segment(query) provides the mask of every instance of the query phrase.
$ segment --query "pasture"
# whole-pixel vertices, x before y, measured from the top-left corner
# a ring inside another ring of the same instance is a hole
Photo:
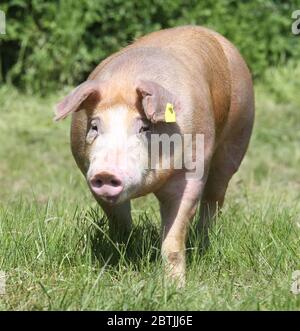
[[[289,65],[284,68],[268,69],[265,78],[256,83],[256,119],[250,147],[239,171],[230,183],[223,211],[210,233],[210,246],[204,254],[199,251],[199,239],[191,227],[187,250],[187,286],[181,290],[164,283],[160,253],[159,213],[157,203],[152,195],[133,201],[134,228],[127,243],[116,245],[109,240],[107,226],[102,212],[92,197],[72,157],[69,144],[70,118],[58,124],[53,122],[53,106],[66,91],[44,97],[23,94],[12,87],[5,85],[0,88],[0,269],[6,273],[6,293],[0,296],[0,310],[283,310],[300,310],[300,295],[291,294],[292,272],[300,269],[300,129],[300,108],[299,86],[300,66]]]

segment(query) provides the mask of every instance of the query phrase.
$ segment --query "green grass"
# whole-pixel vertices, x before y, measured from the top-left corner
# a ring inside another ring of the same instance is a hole
[[[3,86],[0,90],[0,268],[7,276],[6,294],[0,296],[0,310],[82,310],[86,309],[113,310],[300,310],[300,296],[290,293],[292,271],[300,269],[300,202],[300,132],[299,89],[294,88],[300,73],[300,66],[272,70],[266,77],[267,88],[262,82],[256,86],[256,121],[250,148],[240,170],[230,184],[223,212],[210,234],[211,245],[205,254],[200,254],[197,236],[192,231],[188,243],[187,284],[184,289],[179,290],[164,283],[160,257],[159,214],[155,199],[151,195],[133,202],[134,228],[128,243],[116,246],[108,239],[108,226],[102,218],[102,212],[93,199],[71,156],[69,145],[69,119],[59,124],[53,122],[53,106],[59,96],[40,98],[21,94],[11,87]]]

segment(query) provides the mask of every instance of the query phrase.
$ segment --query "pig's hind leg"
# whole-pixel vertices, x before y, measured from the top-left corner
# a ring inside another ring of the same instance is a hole
[[[201,235],[202,242],[204,250],[208,246],[209,242],[208,237],[209,228],[210,228],[219,211],[223,205],[226,192],[229,182],[238,169],[242,161],[248,146],[251,133],[252,125],[250,122],[249,126],[232,134],[229,138],[222,143],[215,152],[211,162],[207,181],[206,183],[201,201],[200,218],[198,225],[198,229]]]
[[[202,249],[206,249],[209,243],[208,236],[209,230],[218,212],[223,205],[224,200],[229,181],[234,173],[234,170],[227,165],[221,165],[221,168],[216,165],[217,164],[212,164],[202,197],[201,202],[199,223],[197,224],[198,232],[201,236]]]

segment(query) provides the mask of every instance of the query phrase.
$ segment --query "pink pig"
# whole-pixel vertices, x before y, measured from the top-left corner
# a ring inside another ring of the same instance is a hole
[[[218,209],[222,206],[229,181],[238,169],[247,149],[252,130],[254,118],[254,97],[252,81],[248,68],[238,51],[230,42],[216,32],[197,26],[184,26],[151,33],[109,57],[100,63],[85,82],[80,85],[57,105],[56,120],[62,119],[72,112],[71,142],[73,155],[94,196],[108,216],[111,233],[127,233],[131,226],[130,200],[153,192],[159,201],[162,221],[162,254],[166,263],[166,274],[183,286],[185,278],[185,243],[188,226],[195,213],[197,205],[201,201],[201,213],[199,223],[199,230],[206,232]],[[184,164],[180,169],[173,164],[183,154],[182,144],[174,144],[173,150],[165,158],[170,161],[170,168],[162,167],[163,152],[158,152],[159,156],[150,154],[153,134],[159,135],[183,137],[188,136],[192,137],[190,146],[192,151],[191,162],[199,158],[204,165],[200,176],[186,176],[194,170]],[[175,118],[169,123],[166,113],[167,106],[174,109],[169,110]],[[204,136],[204,145],[195,143],[197,134]],[[150,158],[152,166],[148,166]]]

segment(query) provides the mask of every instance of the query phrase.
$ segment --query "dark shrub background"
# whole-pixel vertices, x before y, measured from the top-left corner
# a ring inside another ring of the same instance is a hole
[[[42,94],[60,89],[65,85],[74,85],[84,80],[96,64],[111,53],[131,42],[136,38],[151,31],[184,24],[196,24],[210,27],[223,34],[238,47],[250,66],[255,77],[261,77],[267,67],[285,63],[292,58],[296,59],[300,54],[300,39],[292,35],[291,30],[292,19],[291,14],[293,10],[300,9],[300,0],[291,1],[267,0],[242,1],[228,0],[190,0],[130,0],[126,1],[116,0],[62,0],[43,0],[1,0],[0,9],[6,13],[6,35],[0,35],[0,82],[12,83],[28,92],[38,92]]]

